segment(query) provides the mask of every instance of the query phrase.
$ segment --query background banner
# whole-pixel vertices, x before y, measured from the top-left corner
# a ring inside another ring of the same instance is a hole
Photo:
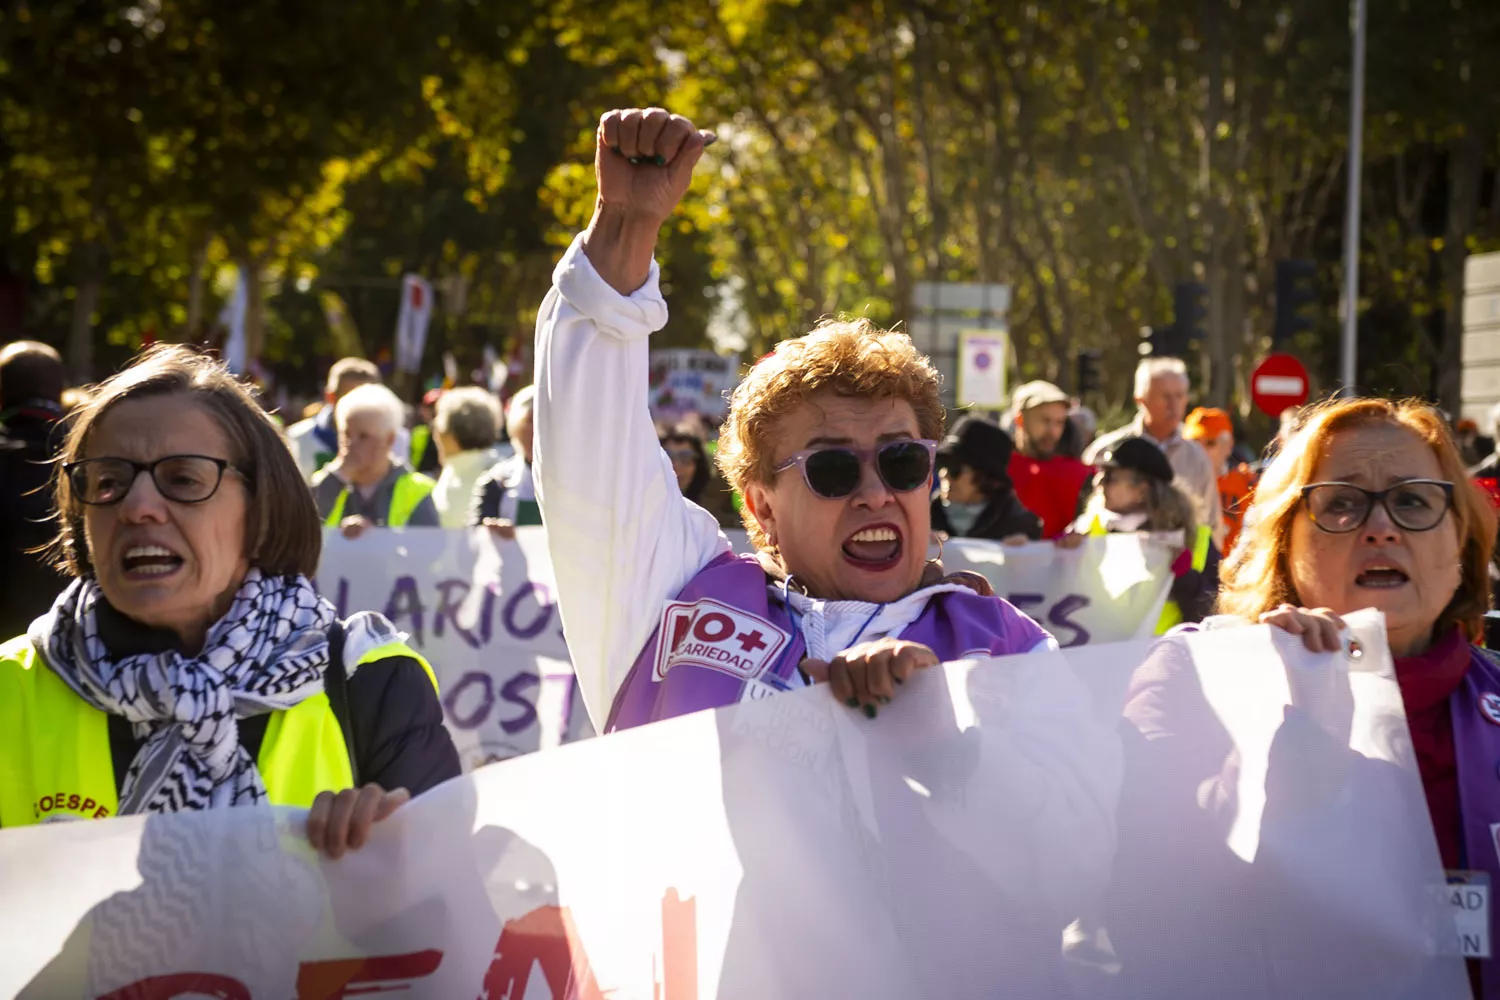
[[[677,418],[689,413],[696,413],[715,418],[724,418],[728,411],[728,395],[739,382],[739,354],[721,355],[711,350],[662,348],[650,350],[649,388],[651,412],[656,419]]]
[[[873,722],[814,688],[680,718],[483,768],[432,791],[379,825],[365,849],[328,863],[306,849],[300,811],[255,808],[38,826],[0,833],[0,996],[332,998],[398,990],[399,996],[648,1000],[838,997],[1056,998],[1347,997],[1445,1000],[1469,995],[1461,960],[1438,956],[1455,927],[1441,907],[1442,877],[1379,616],[1355,617],[1364,655],[1308,654],[1296,639],[1254,626],[1156,644],[1141,642],[947,665],[919,674]]]
[[[411,644],[429,659],[438,677],[446,719],[467,769],[594,734],[575,688],[542,527],[517,529],[515,541],[499,541],[483,529],[386,529],[350,541],[332,529],[326,533],[318,585],[344,616],[360,610],[380,611],[410,636]],[[1151,636],[1165,596],[1171,549],[1143,535],[1089,537],[1077,550],[1061,550],[1046,541],[1012,548],[994,542],[960,539],[946,542],[942,559],[949,570],[970,569],[985,575],[1000,594],[1048,628],[1065,647]],[[744,531],[728,532],[738,551],[749,551]]]

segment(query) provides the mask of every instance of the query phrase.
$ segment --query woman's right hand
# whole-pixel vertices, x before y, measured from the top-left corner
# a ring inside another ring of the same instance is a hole
[[[1276,626],[1289,633],[1302,636],[1305,647],[1311,652],[1332,652],[1341,650],[1343,645],[1342,632],[1345,628],[1343,620],[1329,608],[1307,609],[1284,603],[1275,609],[1260,616],[1259,623]]]
[[[601,279],[623,295],[630,295],[647,280],[659,230],[688,189],[694,167],[714,135],[698,131],[689,120],[658,108],[614,110],[601,117],[596,139],[596,174],[598,197],[593,218],[583,237],[582,249]]]
[[[618,209],[629,215],[661,223],[673,212],[689,186],[694,167],[713,134],[698,131],[688,119],[659,108],[612,110],[601,117],[597,133],[596,175],[601,208]]]
[[[344,518],[340,523],[340,530],[343,537],[353,540],[359,538],[365,531],[373,526],[369,520],[361,516],[355,515]]]

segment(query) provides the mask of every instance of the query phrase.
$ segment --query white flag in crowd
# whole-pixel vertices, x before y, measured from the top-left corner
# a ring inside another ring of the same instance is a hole
[[[248,292],[243,269],[237,267],[233,291],[221,310],[218,319],[218,325],[226,330],[226,341],[221,356],[230,370],[236,374],[244,374],[247,370],[247,343],[246,322],[248,307]]]
[[[420,370],[431,316],[433,296],[431,284],[416,274],[408,274],[403,277],[401,306],[398,318],[395,364],[398,371],[415,373]]]
[[[1307,653],[1296,638],[1261,627],[1211,632],[1154,646],[1141,642],[946,665],[917,675],[873,723],[815,688],[695,714],[485,768],[435,789],[379,824],[365,847],[331,863],[307,849],[300,811],[248,808],[31,827],[0,833],[0,997],[338,997],[401,990],[400,996],[646,1000],[858,998],[1203,998],[1363,997],[1372,1000],[1457,1000],[1468,995],[1462,960],[1437,954],[1455,926],[1441,908],[1442,874],[1379,616],[1351,617],[1364,657]]]

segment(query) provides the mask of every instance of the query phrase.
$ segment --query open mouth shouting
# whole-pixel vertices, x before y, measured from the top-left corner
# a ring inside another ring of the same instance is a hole
[[[1392,563],[1377,563],[1365,566],[1355,579],[1356,586],[1371,589],[1394,589],[1403,586],[1409,582],[1409,575],[1402,569]]]
[[[858,568],[878,572],[893,568],[900,562],[903,551],[903,536],[899,527],[890,523],[879,523],[862,528],[843,541],[842,552],[845,560]]]
[[[121,556],[121,564],[126,580],[138,581],[159,579],[170,575],[180,569],[184,562],[183,558],[171,549],[157,544],[138,544],[127,548]]]

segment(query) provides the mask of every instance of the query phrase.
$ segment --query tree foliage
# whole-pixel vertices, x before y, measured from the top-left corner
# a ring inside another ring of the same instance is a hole
[[[552,0],[373,0],[358,4],[10,1],[0,15],[0,209],[8,223],[3,263],[26,305],[9,325],[68,347],[74,368],[97,376],[149,337],[204,337],[235,265],[254,278],[259,354],[285,381],[307,390],[337,348],[319,302],[326,291],[342,297],[370,356],[392,344],[400,275],[416,270],[441,288],[428,369],[451,349],[468,368],[486,347],[523,353],[556,256],[592,211],[591,149],[597,115],[611,107],[664,104],[719,132],[684,209],[663,234],[662,257],[674,315],[663,339],[680,346],[738,337],[753,354],[835,312],[908,323],[917,281],[1002,281],[1014,289],[1009,321],[1022,374],[1071,383],[1074,351],[1104,350],[1107,406],[1125,403],[1141,325],[1169,323],[1174,283],[1199,280],[1211,288],[1210,338],[1200,347],[1206,397],[1244,404],[1247,372],[1269,347],[1277,259],[1316,260],[1324,310],[1294,348],[1326,386],[1335,372],[1351,46],[1344,6],[1291,0],[1118,0],[1017,4],[993,0]],[[1500,185],[1496,185],[1500,8],[1471,0],[1371,0],[1362,256],[1362,380],[1371,390],[1430,393],[1455,407],[1463,256],[1500,245]]]

